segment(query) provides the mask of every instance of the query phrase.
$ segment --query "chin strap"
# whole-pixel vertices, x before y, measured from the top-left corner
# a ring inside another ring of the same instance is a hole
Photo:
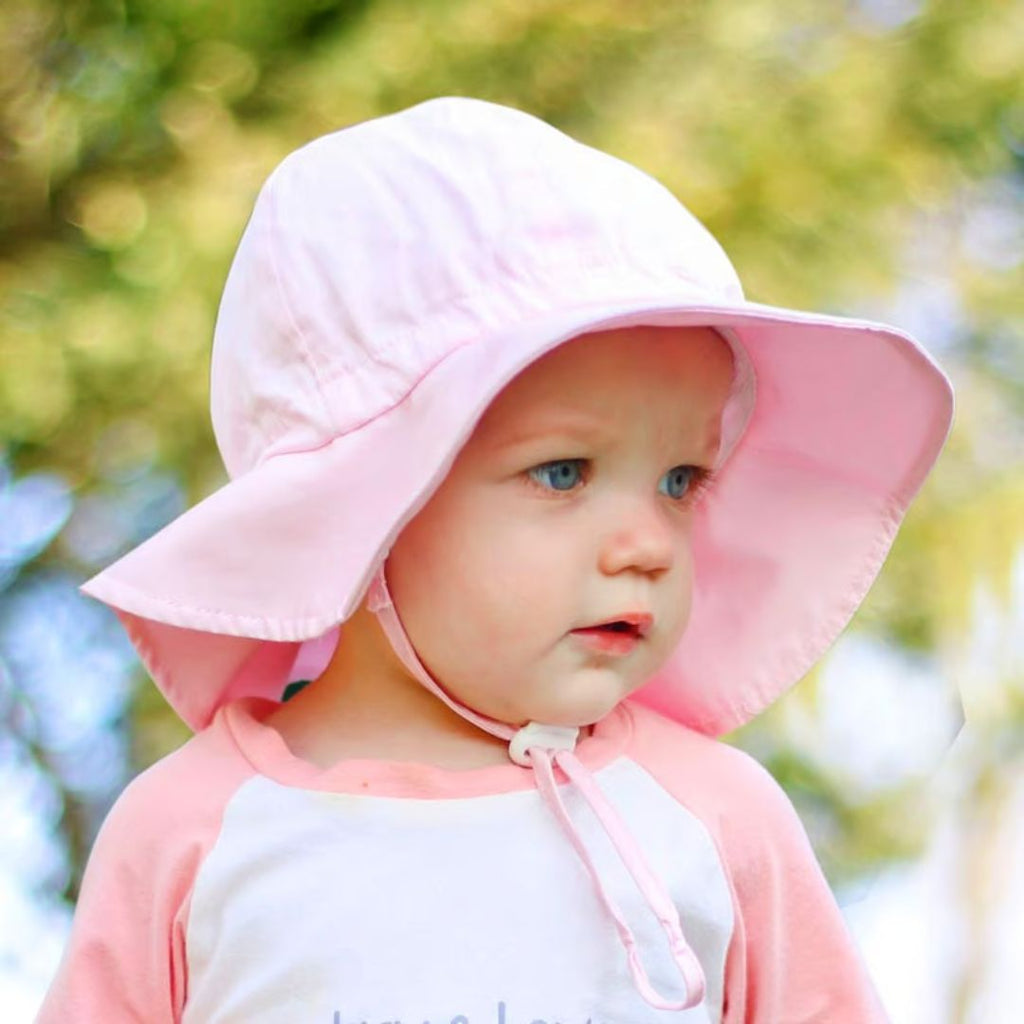
[[[585,765],[574,754],[579,729],[531,722],[519,730],[469,709],[450,696],[422,665],[402,625],[387,586],[382,562],[370,585],[366,606],[378,619],[397,656],[418,681],[456,713],[488,733],[509,742],[509,756],[514,763],[532,769],[539,792],[555,814],[594,883],[599,898],[612,919],[625,951],[633,983],[646,1002],[657,1009],[681,1010],[700,1005],[705,993],[705,978],[700,964],[683,935],[678,913],[664,885],[647,864],[640,847]],[[640,958],[635,937],[608,891],[563,801],[553,772],[556,765],[586,799],[666,934],[671,954],[685,984],[686,994],[683,1000],[665,998],[654,989]]]

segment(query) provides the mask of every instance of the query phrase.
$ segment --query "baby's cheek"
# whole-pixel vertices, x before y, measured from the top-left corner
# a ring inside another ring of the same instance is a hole
[[[669,603],[662,632],[657,647],[658,664],[654,667],[656,671],[672,653],[687,630],[692,612],[692,590],[688,582],[684,582],[676,592]]]

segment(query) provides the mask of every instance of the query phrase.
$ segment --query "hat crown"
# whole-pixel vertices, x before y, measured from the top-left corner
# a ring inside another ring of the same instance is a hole
[[[284,159],[262,188],[229,274],[218,317],[212,362],[211,399],[215,435],[229,473],[235,477],[278,453],[315,448],[366,423],[398,402],[451,351],[495,331],[563,308],[633,298],[692,295],[695,303],[722,304],[742,302],[740,281],[717,241],[663,185],[626,162],[579,143],[537,118],[510,108],[466,98],[441,98],[316,139]]]

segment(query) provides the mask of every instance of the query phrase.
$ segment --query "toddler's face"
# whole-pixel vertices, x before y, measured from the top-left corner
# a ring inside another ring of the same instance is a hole
[[[710,329],[638,327],[594,334],[569,341],[528,367],[501,392],[483,416],[440,488],[394,543],[387,566],[389,586],[410,639],[428,671],[456,698],[483,714],[516,725],[531,719],[564,726],[596,722],[655,672],[678,643],[689,617],[692,579],[691,534],[699,483],[717,455],[722,412],[732,376],[732,355],[726,343]],[[626,619],[633,621],[605,629],[587,628]]]

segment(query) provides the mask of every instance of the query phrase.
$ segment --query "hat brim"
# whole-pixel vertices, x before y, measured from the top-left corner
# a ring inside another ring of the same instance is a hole
[[[322,635],[357,608],[381,555],[434,491],[488,404],[514,376],[549,349],[585,332],[640,325],[730,327],[751,360],[758,396],[746,430],[697,513],[694,528],[694,599],[689,627],[671,659],[636,698],[691,727],[716,736],[745,723],[802,676],[835,640],[861,602],[883,562],[905,512],[944,443],[952,418],[952,389],[943,373],[911,337],[884,325],[757,305],[700,305],[658,297],[606,306],[581,306],[519,324],[484,340],[469,339],[430,370],[400,402],[374,420],[313,450],[276,455],[221,488],[82,586],[81,590],[115,608],[155,681],[184,720],[198,730],[230,699],[255,695],[278,699],[301,641]]]

